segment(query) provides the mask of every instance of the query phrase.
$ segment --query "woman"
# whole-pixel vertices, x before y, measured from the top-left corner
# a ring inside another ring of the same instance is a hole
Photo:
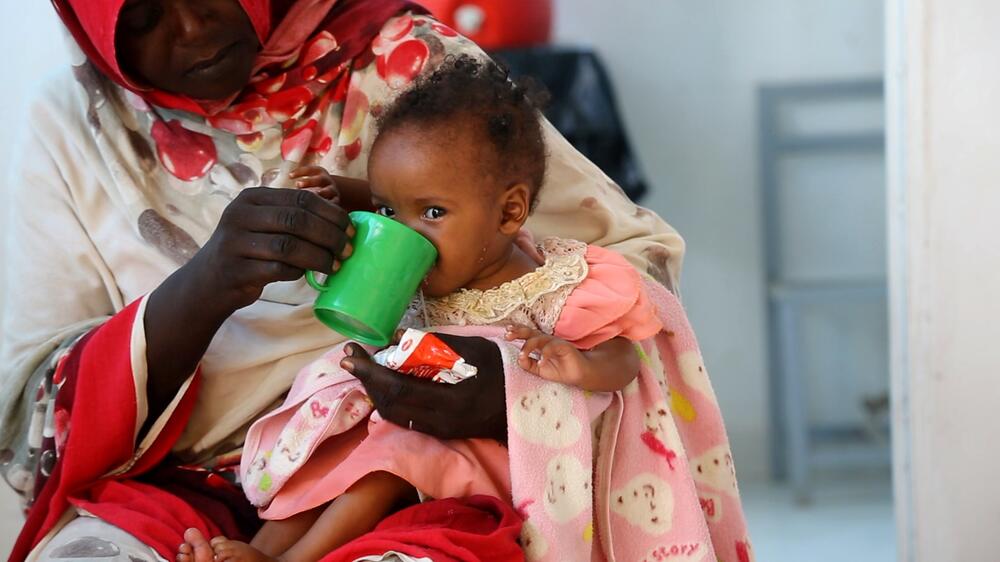
[[[350,255],[348,210],[368,206],[364,178],[373,129],[371,115],[450,54],[479,52],[477,47],[440,24],[406,12],[419,9],[398,0],[54,0],[78,47],[72,74],[52,84],[34,106],[18,182],[13,185],[5,324],[2,343],[3,395],[0,399],[0,460],[5,478],[21,493],[31,511],[11,559],[61,557],[90,548],[111,550],[141,560],[172,556],[186,527],[198,528],[197,536],[246,536],[258,522],[229,481],[247,425],[278,402],[298,370],[341,338],[311,318],[312,293],[301,280],[304,270],[333,271]],[[538,210],[528,226],[537,234],[571,237],[611,247],[670,288],[675,287],[684,243],[661,219],[629,202],[611,182],[549,127],[550,174]],[[386,419],[440,437],[503,437],[506,426],[499,350],[483,339],[448,340],[484,374],[448,390],[394,373],[358,356],[353,369]],[[339,174],[336,198],[306,190],[260,188],[256,186],[293,187],[287,173],[305,164],[319,164]]]

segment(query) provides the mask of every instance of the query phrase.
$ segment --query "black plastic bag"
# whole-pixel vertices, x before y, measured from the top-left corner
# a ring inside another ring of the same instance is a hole
[[[595,53],[587,50],[548,46],[494,51],[491,55],[509,68],[513,77],[530,76],[545,86],[552,98],[544,114],[572,145],[596,164],[619,185],[632,200],[638,202],[647,190],[646,182],[630,147],[622,121],[617,111],[614,94],[605,71]]]

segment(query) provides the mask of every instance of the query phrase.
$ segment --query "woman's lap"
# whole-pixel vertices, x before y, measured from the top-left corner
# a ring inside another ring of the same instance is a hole
[[[44,547],[35,560],[39,562],[59,561],[128,562],[151,562],[164,560],[153,549],[120,528],[93,517],[78,517],[61,529]]]

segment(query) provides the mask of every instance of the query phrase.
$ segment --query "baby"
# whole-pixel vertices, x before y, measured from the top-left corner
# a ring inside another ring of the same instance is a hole
[[[379,118],[379,133],[368,161],[372,204],[377,213],[401,222],[427,237],[438,249],[438,260],[423,284],[424,303],[418,315],[431,326],[462,325],[491,325],[506,328],[506,340],[524,340],[518,361],[522,368],[542,378],[591,391],[618,391],[635,379],[640,367],[634,342],[653,336],[661,327],[653,308],[643,295],[639,275],[618,255],[577,241],[551,238],[534,245],[522,229],[536,202],[545,176],[546,158],[541,119],[528,88],[511,81],[505,71],[493,63],[465,56],[449,60],[400,99]],[[315,560],[371,529],[400,502],[416,500],[415,483],[385,470],[363,475],[327,504],[282,520],[268,521],[249,544],[223,538],[212,539],[216,560]],[[326,191],[331,181],[322,169],[313,167],[294,174],[299,187]],[[178,560],[190,561],[191,546],[183,545]]]

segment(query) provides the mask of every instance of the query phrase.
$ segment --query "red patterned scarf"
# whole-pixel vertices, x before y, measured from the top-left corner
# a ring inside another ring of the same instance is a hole
[[[295,0],[291,1],[239,0],[250,20],[263,47],[255,62],[253,77],[244,91],[224,103],[201,100],[149,88],[123,73],[116,54],[115,33],[119,14],[126,0],[52,0],[55,8],[83,51],[97,68],[114,81],[156,106],[182,110],[204,116],[213,115],[225,110],[231,114],[238,108],[249,109],[260,107],[262,101],[278,98],[274,105],[286,106],[293,114],[326,91],[346,63],[362,52],[389,18],[405,9],[420,9],[405,0]]]

